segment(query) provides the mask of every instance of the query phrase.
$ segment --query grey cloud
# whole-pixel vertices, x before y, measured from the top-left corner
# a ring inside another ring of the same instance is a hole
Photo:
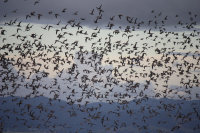
[[[117,26],[118,25],[124,26],[129,25],[135,25],[126,21],[126,16],[133,18],[133,23],[137,17],[137,23],[141,22],[145,22],[144,26],[147,26],[150,19],[152,21],[150,26],[155,26],[154,23],[157,19],[158,25],[162,25],[161,21],[165,20],[165,25],[176,25],[181,20],[182,23],[190,23],[190,17],[192,17],[194,21],[199,21],[200,17],[200,10],[198,6],[199,2],[197,1],[178,0],[176,1],[163,1],[157,0],[145,1],[122,1],[118,0],[100,1],[85,0],[81,1],[73,0],[75,1],[69,1],[61,0],[57,1],[51,0],[40,0],[35,6],[34,3],[36,1],[25,1],[21,0],[17,1],[11,0],[5,4],[2,0],[0,3],[0,22],[3,22],[13,20],[17,18],[19,22],[20,21],[34,23],[55,24],[61,20],[61,24],[66,24],[66,22],[72,19],[75,19],[77,23],[81,21],[81,25],[90,26],[94,27],[95,26],[104,26],[108,24],[108,22],[112,22]],[[97,7],[98,7],[102,4],[102,19],[99,19],[97,24],[94,23],[94,21],[99,14]],[[31,15],[29,14],[35,10],[35,16],[31,16],[31,18],[26,19],[26,15]],[[37,14],[42,14],[41,19],[37,21]],[[120,21],[118,16],[120,14],[124,15]],[[94,15],[89,15],[89,14],[94,8]],[[62,12],[63,8],[67,8],[65,13]],[[52,11],[54,13],[49,16],[48,12]],[[78,11],[78,15],[71,15],[77,11]],[[55,14],[60,14],[56,20]],[[109,17],[115,16],[113,21]],[[79,18],[85,18],[84,22]],[[11,12],[17,9],[16,13]],[[155,13],[150,13],[153,9]],[[179,18],[174,16],[178,14]],[[161,17],[157,15],[161,13]],[[3,17],[6,13],[7,17]],[[163,19],[167,16],[167,20]],[[195,19],[195,14],[198,15]],[[190,16],[188,12],[192,13]]]

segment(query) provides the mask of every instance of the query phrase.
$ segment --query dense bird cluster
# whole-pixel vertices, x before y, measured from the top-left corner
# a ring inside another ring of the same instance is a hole
[[[93,22],[97,26],[91,31],[86,31],[81,23],[87,20],[87,18],[71,19],[64,23],[58,18],[67,12],[67,8],[62,9],[59,14],[49,10],[48,15],[54,15],[55,19],[59,22],[55,24],[48,24],[38,28],[46,34],[31,32],[35,28],[35,24],[30,23],[26,24],[17,18],[4,23],[1,27],[0,64],[0,104],[0,132],[9,131],[19,131],[26,127],[28,131],[72,132],[152,132],[200,132],[200,121],[199,94],[200,84],[199,80],[200,64],[199,66],[200,56],[199,48],[200,46],[199,29],[194,27],[197,25],[196,18],[200,16],[188,11],[188,22],[183,22],[179,20],[174,28],[184,29],[184,32],[168,31],[165,25],[171,16],[162,16],[163,12],[149,11],[154,17],[147,22],[139,21],[139,18],[135,18],[124,14],[118,14],[111,16],[108,20],[108,24],[103,27],[97,25],[103,19],[105,12],[102,5],[92,9],[87,16],[94,16]],[[38,23],[43,19],[44,15],[33,11],[23,17],[24,21],[33,18],[37,19]],[[45,32],[52,31],[56,39],[50,44],[46,44],[42,41],[44,36],[49,36]],[[181,85],[173,87],[169,85],[170,79],[174,76]],[[114,23],[116,21],[125,20],[128,26],[124,27]],[[4,14],[1,20],[13,13],[17,14],[20,9],[14,9],[10,13]],[[84,38],[84,43],[77,40],[71,42],[70,40],[73,36]],[[100,37],[105,29],[110,31],[105,37]],[[33,6],[39,6],[40,0],[33,2]],[[73,11],[72,15],[79,16],[79,11]],[[114,60],[109,56],[116,52]],[[6,28],[13,27],[16,29],[11,31]],[[75,34],[69,31],[71,29],[76,30]],[[56,73],[53,78],[50,77],[51,73]],[[116,40],[115,35],[123,40]],[[4,4],[7,4],[8,0],[4,0]],[[134,43],[134,39],[140,40]],[[178,14],[173,17],[179,18]],[[141,32],[143,37],[139,38]],[[16,39],[16,43],[11,41]],[[179,50],[184,52],[175,52]]]

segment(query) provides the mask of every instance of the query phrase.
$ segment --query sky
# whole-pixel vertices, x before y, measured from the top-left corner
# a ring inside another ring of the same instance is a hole
[[[200,86],[194,86],[199,83],[192,82],[193,89],[190,89],[191,95],[185,93],[185,85],[181,84],[182,78],[189,77],[184,79],[184,83],[190,82],[195,76],[199,79],[199,70],[197,61],[200,57],[199,48],[200,39],[199,34],[200,9],[198,0],[190,1],[186,0],[166,1],[154,0],[148,1],[134,0],[127,0],[123,1],[117,0],[100,1],[88,0],[76,1],[56,0],[40,0],[36,1],[26,0],[10,0],[6,1],[0,1],[0,30],[6,30],[0,36],[0,47],[7,44],[11,44],[14,47],[25,44],[24,47],[31,43],[31,50],[34,54],[31,56],[35,58],[35,62],[43,64],[41,68],[32,66],[19,73],[22,76],[24,72],[26,78],[22,85],[30,84],[37,76],[41,76],[42,71],[49,72],[48,77],[43,78],[42,85],[38,93],[48,97],[53,97],[53,93],[50,93],[52,89],[44,90],[42,86],[51,86],[55,77],[60,83],[52,88],[56,90],[60,84],[61,89],[60,94],[60,99],[66,100],[66,96],[64,92],[66,88],[65,84],[69,82],[61,79],[69,78],[71,76],[67,73],[73,64],[77,64],[76,73],[80,73],[77,80],[72,82],[68,87],[73,87],[81,83],[81,75],[87,75],[91,80],[93,76],[97,75],[96,79],[102,79],[104,83],[92,83],[92,81],[87,81],[89,88],[93,89],[98,93],[105,94],[110,88],[103,88],[107,81],[105,77],[109,75],[109,72],[100,75],[91,67],[87,64],[81,64],[78,57],[79,46],[84,46],[82,50],[90,54],[83,54],[86,60],[92,56],[92,51],[94,48],[98,55],[104,54],[103,58],[98,66],[99,69],[117,69],[122,76],[115,77],[113,71],[109,77],[119,81],[119,85],[113,85],[114,91],[110,93],[111,100],[115,93],[126,93],[125,88],[127,81],[123,81],[121,78],[132,80],[136,83],[140,83],[137,94],[133,94],[129,100],[132,100],[144,88],[146,81],[150,81],[150,76],[142,77],[141,75],[149,74],[152,72],[160,74],[172,67],[175,72],[171,75],[167,75],[163,78],[159,77],[156,81],[152,79],[148,90],[144,90],[144,94],[152,97],[159,93],[161,94],[160,98],[164,97],[163,91],[173,89],[173,94],[168,94],[169,98],[179,98],[178,95],[182,95],[190,99],[196,99],[196,95]],[[142,66],[134,65],[131,69],[128,64],[128,60],[125,61],[126,66],[120,66],[121,57],[129,57],[134,58],[144,53],[144,58],[140,61]],[[54,56],[59,56],[66,61],[70,61],[72,63],[59,63],[59,70],[53,70],[55,66],[54,61],[44,62],[41,58],[50,58]],[[177,64],[182,64],[186,62],[194,65],[190,73],[181,75],[179,69],[187,70],[187,66],[177,67]],[[6,57],[14,58],[16,63],[17,59],[21,57],[19,51],[8,52],[7,50],[1,49],[1,54],[7,51]],[[17,91],[16,95],[21,96],[25,96],[33,90],[26,89],[22,86],[21,91]],[[152,62],[156,59],[162,62],[164,66],[160,67],[156,66],[152,69]],[[36,46],[39,43],[46,46],[51,51],[37,50]],[[77,91],[76,97],[73,99],[81,98],[82,91],[79,87],[75,87]],[[26,64],[28,62],[33,63],[28,56],[22,59],[22,63]],[[111,44],[111,51],[106,53],[107,45],[109,39]],[[20,68],[15,65],[12,70],[15,75]],[[166,64],[161,58],[167,59],[168,57],[172,59]],[[39,74],[33,73],[33,68],[41,70]],[[187,39],[183,35],[190,37],[190,42],[183,42]],[[84,68],[92,72],[90,74],[83,72]],[[57,76],[62,69],[64,72],[61,77]],[[56,50],[61,52],[56,53],[50,46],[54,46]],[[94,96],[92,102],[99,101]],[[128,26],[131,32],[125,32]],[[132,47],[137,44],[137,51]],[[31,37],[33,33],[36,34],[36,38]],[[177,59],[171,63],[175,55]],[[21,52],[25,53],[29,50],[26,49]],[[113,60],[120,61],[115,64]],[[21,22],[21,27],[18,27],[19,22]],[[151,38],[148,33],[153,33]],[[59,40],[58,35],[63,35]],[[98,62],[97,59],[91,66]],[[42,15],[38,20],[38,14]],[[74,46],[73,42],[77,43],[77,46]],[[45,66],[49,66],[49,69],[45,69]],[[21,77],[17,82],[21,83]],[[122,15],[120,20],[118,15]],[[91,39],[86,41],[86,37]],[[121,48],[117,48],[119,43]],[[42,53],[42,57],[37,56]],[[162,85],[168,85],[167,88]],[[42,29],[47,26],[46,30]],[[178,94],[174,93],[179,90]],[[34,11],[34,15],[30,14]],[[111,27],[106,25],[114,25]],[[12,24],[15,20],[17,22]],[[30,76],[30,79],[26,79]]]
[[[138,22],[144,21],[145,22],[151,20],[161,20],[168,16],[168,20],[166,22],[167,25],[173,25],[171,26],[177,25],[176,20],[182,20],[185,24],[185,22],[189,22],[190,17],[193,17],[198,14],[199,10],[198,6],[199,2],[198,0],[190,1],[185,0],[169,1],[163,0],[165,1],[154,0],[150,1],[128,0],[122,1],[118,0],[100,1],[87,0],[79,1],[76,0],[72,1],[59,0],[57,1],[51,0],[45,1],[47,0],[41,0],[35,4],[36,1],[25,0],[13,1],[15,0],[10,0],[5,3],[1,0],[1,16],[6,14],[8,15],[4,18],[1,17],[1,22],[8,21],[12,19],[18,18],[18,19],[24,22],[40,23],[49,24],[54,24],[61,20],[61,24],[66,24],[66,22],[72,19],[76,19],[76,21],[80,21],[82,25],[92,28],[97,25],[106,25],[108,22],[110,17],[115,16],[113,21],[116,25],[127,26],[127,22],[123,20],[128,16],[133,17],[134,21],[137,17]],[[97,22],[99,23],[93,23],[96,17],[99,16],[99,12],[97,8],[102,5],[102,19]],[[36,16],[32,16],[31,18],[26,19],[26,15],[30,15],[30,13],[35,11]],[[36,19],[38,13],[43,15],[39,21]],[[120,20],[118,16],[120,13],[124,19]],[[94,8],[94,15],[90,15],[90,14]],[[86,18],[85,21],[81,21],[80,17],[81,18]],[[77,16],[72,14],[78,11]],[[56,20],[55,14],[59,14]],[[196,21],[199,21],[199,15],[196,19]],[[52,11],[51,16],[47,13]],[[11,12],[16,10],[17,9],[16,13]],[[66,8],[65,12],[61,11]],[[174,17],[178,14],[178,18]],[[161,12],[160,18],[158,16]],[[191,12],[191,15],[188,13]],[[157,16],[155,19],[154,16]]]
[[[0,132],[10,130],[6,127],[12,127],[11,131],[22,131],[28,127],[26,131],[45,131],[49,132],[74,131],[86,132],[91,131],[97,132],[97,126],[103,132],[122,131],[129,132],[133,131],[138,132],[153,130],[160,131],[164,130],[168,132],[172,131],[177,132],[197,132],[200,127],[198,123],[199,118],[200,80],[200,15],[199,0],[112,0],[0,0],[0,105],[0,109],[3,113],[0,113]],[[129,116],[133,118],[127,120]],[[48,100],[47,104],[44,102]]]

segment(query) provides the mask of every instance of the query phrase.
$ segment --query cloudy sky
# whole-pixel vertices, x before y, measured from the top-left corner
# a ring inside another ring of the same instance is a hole
[[[132,17],[134,21],[137,17],[137,22],[141,22],[143,21],[147,23],[151,20],[153,21],[156,20],[163,20],[167,15],[167,21],[165,21],[167,25],[177,25],[177,21],[181,20],[183,23],[190,22],[190,17],[194,17],[196,21],[200,20],[199,14],[198,14],[200,10],[198,6],[199,2],[198,0],[191,1],[185,0],[168,1],[166,0],[162,1],[158,0],[145,1],[135,0],[127,0],[123,1],[117,0],[99,1],[87,0],[80,1],[74,0],[75,1],[57,0],[58,1],[50,0],[40,0],[36,1],[24,0],[17,0],[19,1],[12,0],[8,0],[8,2],[1,1],[1,5],[0,14],[1,18],[0,22],[11,21],[9,20],[18,18],[18,21],[28,22],[33,23],[54,24],[61,20],[61,24],[66,24],[66,22],[72,19],[76,19],[77,22],[81,22],[81,24],[89,27],[99,25],[106,25],[110,21],[110,17],[115,16],[113,23],[119,25],[123,26],[127,26],[126,16]],[[95,24],[94,21],[99,14],[99,10],[95,7],[99,7],[100,5],[103,11],[102,14],[102,19]],[[35,11],[35,16],[31,16],[31,18],[26,19],[26,15],[30,15],[30,13]],[[41,14],[42,16],[40,20],[37,20],[37,14]],[[123,15],[121,21],[118,17],[119,13]],[[90,14],[94,8],[94,15],[90,15]],[[76,12],[79,15],[71,15]],[[51,16],[47,13],[52,11]],[[55,17],[55,14],[59,14],[59,16]],[[85,20],[81,21],[81,18],[85,18]],[[14,10],[17,10],[16,13],[13,13]],[[65,12],[61,11],[66,8]],[[176,14],[179,17],[175,18]],[[3,17],[4,14],[7,17]],[[195,18],[195,14],[197,17]],[[191,12],[191,14],[188,13]]]
[[[0,2],[0,23],[1,31],[5,30],[0,36],[0,46],[11,44],[15,46],[22,44],[27,41],[34,46],[39,43],[46,45],[47,47],[54,46],[57,51],[61,51],[57,54],[71,63],[60,66],[59,70],[64,69],[64,72],[67,72],[74,62],[79,67],[75,70],[80,73],[78,83],[81,83],[81,75],[84,75],[83,69],[87,69],[94,72],[88,75],[90,79],[97,74],[99,79],[103,79],[106,84],[106,77],[108,73],[99,76],[94,70],[94,68],[82,65],[77,58],[76,52],[80,50],[79,46],[84,46],[83,51],[88,51],[90,55],[84,55],[84,58],[89,58],[93,49],[97,50],[99,55],[106,50],[105,46],[109,39],[112,44],[111,52],[105,54],[101,63],[97,68],[108,69],[117,69],[122,74],[123,78],[127,78],[135,81],[141,83],[141,88],[139,88],[138,93],[141,91],[149,77],[137,78],[140,75],[153,71],[159,73],[168,70],[168,66],[172,67],[176,74],[171,75],[167,84],[165,79],[157,79],[161,85],[156,85],[156,82],[153,82],[149,85],[151,89],[144,94],[152,96],[157,93],[161,93],[167,88],[162,86],[168,84],[167,90],[179,88],[180,92],[174,97],[178,98],[178,94],[182,95],[186,95],[185,89],[180,87],[180,83],[186,75],[179,75],[177,64],[181,64],[186,61],[193,64],[198,67],[197,61],[199,55],[197,47],[199,47],[200,9],[198,0],[190,1],[186,0],[166,1],[154,0],[148,1],[134,0],[105,0],[101,1],[87,0],[75,0],[71,1],[61,0],[40,0],[36,1],[28,0],[6,0]],[[54,56],[56,52],[38,51],[35,46],[31,49],[35,52],[35,61],[42,64],[40,71],[44,70],[49,73],[48,78],[44,78],[43,87],[47,83],[50,87],[52,82],[54,82],[54,78],[57,78],[59,82],[64,84],[61,79],[69,78],[69,74],[64,74],[60,78],[57,71],[51,71],[55,68],[53,62],[45,62],[36,55],[43,53],[50,58]],[[123,54],[123,57],[127,56],[136,57],[141,54],[146,53],[141,61],[142,66],[148,65],[145,69],[136,65],[130,69],[128,65],[119,68],[119,63],[108,63],[112,60],[118,60],[120,63],[120,58]],[[152,69],[151,62],[155,59],[159,60],[166,57],[174,58],[173,53],[177,55],[177,60],[172,63],[168,63],[165,67],[159,67]],[[17,60],[22,55],[17,51],[9,52],[3,49],[2,52],[8,52],[7,57]],[[103,94],[107,91],[102,84],[95,84],[89,83],[92,89],[92,86],[99,87]],[[199,70],[197,67],[190,75],[191,81],[195,75],[199,78]],[[190,37],[190,42],[185,47],[181,44],[186,40],[182,35],[186,35]],[[37,74],[32,73],[29,80],[27,78],[25,83],[31,83]],[[110,77],[119,80],[121,85],[126,85],[126,83],[120,79],[115,78],[113,72]],[[194,99],[199,87],[195,87],[192,92],[192,96]],[[115,92],[123,92],[125,89],[120,90],[120,86],[115,86]],[[24,70],[26,78],[28,77],[32,69]],[[31,62],[29,57],[23,59],[22,63]],[[50,96],[50,92],[40,91],[40,95],[45,92],[46,96]],[[126,47],[117,48],[117,42]],[[73,42],[78,42],[77,46],[73,50]],[[20,68],[15,66],[13,70],[16,73]],[[131,78],[130,74],[132,70],[136,71]],[[132,51],[134,45],[137,45],[138,49]],[[130,32],[125,32],[128,25],[130,28]],[[80,90],[77,97],[80,98],[82,90]],[[188,55],[184,62],[183,58],[187,53]],[[153,33],[153,37],[150,37],[148,33]],[[19,91],[17,95],[21,95],[23,91]],[[36,38],[30,37],[36,33]],[[66,53],[75,57],[69,56],[66,58]],[[47,71],[44,66],[50,66]],[[58,35],[63,35],[59,40]],[[17,26],[21,21],[21,27]],[[130,99],[136,97],[133,94]],[[86,37],[91,39],[86,41]],[[65,84],[61,88],[66,88]],[[67,45],[68,49],[63,48]],[[187,67],[182,68],[186,71]],[[41,15],[39,20],[38,14]],[[162,30],[163,34],[159,34]],[[162,54],[158,54],[160,50]],[[188,82],[187,78],[184,82]],[[67,98],[63,95],[63,99]],[[27,52],[27,49],[22,52]],[[121,14],[121,20],[119,16]],[[42,29],[46,27],[48,29]],[[54,89],[57,89],[57,85]],[[190,35],[192,32],[193,36]],[[71,87],[73,86],[76,82]]]

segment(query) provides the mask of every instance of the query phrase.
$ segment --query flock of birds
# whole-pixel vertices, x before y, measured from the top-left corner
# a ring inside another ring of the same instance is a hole
[[[138,19],[120,14],[111,16],[108,23],[102,30],[106,28],[111,31],[106,38],[98,37],[102,31],[98,26],[94,28],[92,33],[86,32],[81,24],[82,21],[86,21],[87,18],[80,18],[80,22],[74,19],[69,20],[63,27],[60,20],[55,26],[62,26],[56,30],[53,25],[48,24],[40,29],[48,31],[55,29],[56,41],[48,45],[41,43],[44,35],[33,33],[25,36],[19,33],[23,32],[29,32],[34,28],[34,24],[28,23],[25,27],[23,22],[17,19],[6,22],[0,27],[1,33],[0,37],[1,41],[0,50],[0,74],[1,82],[0,95],[1,105],[9,104],[9,100],[3,100],[9,96],[13,97],[11,103],[16,105],[15,107],[8,109],[0,107],[0,111],[4,113],[0,115],[0,132],[5,131],[4,125],[9,119],[8,112],[18,115],[16,121],[23,121],[23,126],[27,126],[28,129],[39,129],[42,125],[46,129],[52,132],[57,131],[56,127],[61,127],[70,131],[71,128],[77,128],[67,126],[68,120],[64,123],[50,124],[58,118],[55,114],[55,110],[46,109],[50,106],[56,106],[52,101],[61,101],[60,96],[65,95],[66,106],[59,106],[61,110],[65,110],[71,119],[81,116],[76,112],[81,112],[88,115],[82,119],[85,121],[77,124],[80,125],[88,124],[92,128],[86,129],[82,127],[75,132],[96,132],[91,130],[96,124],[92,121],[98,121],[102,123],[103,132],[118,131],[122,128],[128,127],[126,121],[121,121],[123,116],[122,111],[125,110],[128,115],[135,118],[131,124],[132,128],[138,129],[139,132],[148,132],[149,125],[144,121],[149,121],[158,115],[165,115],[158,112],[162,110],[174,121],[182,120],[170,128],[169,132],[178,131],[188,122],[194,121],[197,123],[190,129],[194,132],[200,132],[199,122],[200,118],[199,110],[200,112],[199,103],[191,102],[192,112],[183,112],[184,103],[176,104],[170,103],[166,103],[164,98],[158,105],[154,106],[147,102],[151,98],[157,98],[162,97],[168,99],[177,98],[182,101],[187,100],[191,100],[194,96],[198,101],[200,98],[199,91],[193,93],[193,88],[200,88],[199,76],[200,64],[199,66],[200,57],[199,46],[200,40],[199,35],[200,31],[194,28],[198,22],[194,20],[199,16],[188,11],[189,23],[179,21],[174,28],[181,27],[189,31],[190,33],[183,33],[167,31],[165,25],[170,17],[166,15],[160,23],[156,18],[163,17],[162,12],[147,22],[138,22]],[[76,36],[84,36],[86,44],[90,43],[91,47],[91,52],[77,40],[69,44],[70,37],[75,35],[68,30],[68,27],[77,28]],[[146,38],[140,38],[141,41],[150,40],[153,44],[136,42],[132,44],[131,38],[140,36],[132,34],[140,30],[145,23],[152,28],[142,31]],[[46,95],[52,96],[46,106],[41,102],[35,108],[30,103],[24,104],[25,101],[31,98],[42,97]],[[103,19],[104,10],[102,4],[92,10],[88,15],[95,15],[94,11],[98,11],[98,15],[95,16],[94,23],[96,24]],[[172,75],[177,75],[177,79],[181,79],[179,88],[171,88],[168,84]],[[117,107],[108,111],[108,114],[103,115],[104,111],[100,111],[103,106],[102,101],[111,105],[117,103]],[[44,16],[33,11],[23,17],[27,20],[36,16],[38,23]],[[114,21],[117,19],[121,20],[126,19],[128,26],[124,30],[122,27],[116,28]],[[32,92],[20,98],[15,95],[21,87]],[[109,58],[108,55],[114,51],[118,51],[119,56],[118,60]],[[161,58],[148,57],[148,51],[152,49]],[[128,40],[126,42],[118,41],[114,42],[113,38],[118,35]],[[176,52],[178,46],[183,51],[190,49],[196,49],[195,52],[186,51],[185,54]],[[137,123],[137,117],[136,112],[140,112],[142,116],[142,125]],[[7,26],[14,27],[18,27],[15,33],[10,35]],[[140,106],[144,101],[149,104],[140,107],[139,111],[135,111],[131,106]],[[149,96],[147,92],[153,84],[155,85],[154,94]],[[55,19],[59,19],[60,14],[49,10],[48,15],[54,15]],[[49,78],[49,82],[44,81],[52,72],[57,72],[55,78]],[[99,101],[98,106],[94,107],[87,107],[92,103],[92,99]],[[28,122],[33,120],[42,122],[38,125],[29,125]],[[116,120],[108,123],[110,114],[115,114]],[[107,69],[102,66],[103,63],[117,67]],[[14,38],[21,43],[6,43]],[[134,82],[136,79],[145,79],[145,83]],[[164,120],[155,123],[161,124],[170,123]],[[163,129],[158,127],[157,132],[168,132]],[[142,68],[142,72],[138,73],[134,68]],[[39,0],[34,2],[34,7],[41,3]],[[9,13],[1,16],[1,20],[9,15]],[[10,13],[17,13],[19,9],[15,9]],[[76,11],[72,14],[78,16],[80,12]],[[23,115],[28,115],[30,119],[24,119]],[[158,35],[153,32],[154,28],[158,30]],[[12,127],[17,130],[18,122]],[[86,66],[86,69],[79,71],[82,66]],[[67,8],[64,8],[61,13],[67,12]],[[160,79],[165,83],[163,85],[159,84]],[[148,115],[144,115],[145,110],[148,110]],[[151,13],[156,15],[156,11],[152,10]],[[120,91],[115,91],[116,88],[120,88]],[[175,110],[176,114],[170,115]],[[162,72],[156,71],[162,68]],[[159,87],[165,89],[159,91]],[[5,4],[10,1],[4,0]],[[176,15],[174,17],[178,18],[180,16]],[[40,113],[36,115],[36,110]],[[10,36],[8,39],[4,36]],[[43,114],[46,117],[42,119]],[[67,64],[68,68],[64,68]],[[126,99],[134,99],[130,101]],[[195,43],[192,42],[195,38]],[[78,107],[74,108],[75,104]],[[64,109],[68,107],[67,111]],[[188,98],[185,94],[189,95]]]

